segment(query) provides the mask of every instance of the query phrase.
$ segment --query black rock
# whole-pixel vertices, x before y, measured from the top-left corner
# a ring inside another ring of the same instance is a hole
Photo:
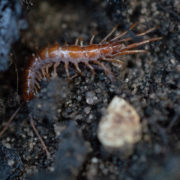
[[[21,29],[25,29],[27,26],[27,22],[22,18],[23,12],[22,14],[22,9],[21,4],[19,0],[10,0],[12,1],[7,0],[3,0],[1,1],[0,2],[0,48],[0,71],[4,71],[8,69],[8,62],[9,60],[8,55],[10,51],[11,47],[11,46],[14,42],[18,40],[19,36],[19,30]]]

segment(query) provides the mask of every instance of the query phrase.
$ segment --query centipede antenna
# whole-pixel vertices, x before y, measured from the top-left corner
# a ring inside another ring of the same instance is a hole
[[[0,137],[2,137],[2,136],[8,128],[10,124],[20,110],[24,104],[25,103],[22,103],[11,116],[5,126],[2,130],[1,132],[0,130]]]
[[[50,158],[50,154],[48,150],[46,145],[45,144],[38,131],[36,127],[35,126],[34,121],[31,115],[29,115],[30,119],[30,123],[36,135],[39,139],[42,146],[42,147],[46,153],[47,157]]]

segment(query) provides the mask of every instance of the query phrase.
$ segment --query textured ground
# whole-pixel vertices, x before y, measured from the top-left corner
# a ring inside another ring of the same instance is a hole
[[[90,180],[99,179],[121,179],[125,180],[144,179],[152,180],[157,179],[179,179],[180,155],[179,133],[180,103],[180,2],[176,0],[166,0],[154,1],[150,0],[118,1],[105,1],[96,0],[80,1],[76,4],[72,1],[61,2],[53,0],[54,1],[42,1],[34,2],[33,6],[28,5],[27,19],[29,26],[27,30],[21,33],[20,40],[12,48],[12,52],[10,57],[12,64],[7,72],[0,72],[0,117],[1,125],[5,125],[7,120],[19,105],[19,98],[22,73],[29,56],[40,48],[57,41],[63,45],[66,41],[70,44],[74,43],[75,39],[80,36],[88,43],[92,32],[99,32],[94,42],[99,42],[111,29],[115,24],[120,24],[119,32],[127,28],[134,22],[138,22],[136,31],[140,32],[157,25],[157,30],[148,36],[162,36],[164,40],[143,46],[150,53],[141,55],[131,55],[122,57],[123,61],[127,62],[127,68],[123,70],[113,65],[109,65],[117,78],[115,84],[110,81],[101,70],[96,70],[95,80],[91,80],[92,73],[83,66],[81,66],[84,76],[78,76],[72,82],[67,82],[63,66],[58,69],[58,78],[54,79],[49,82],[43,81],[41,85],[42,89],[38,97],[25,106],[16,117],[5,134],[1,137],[0,146],[1,164],[0,169],[6,168],[7,174],[0,174],[1,179],[11,178],[22,179],[28,178],[35,179],[86,179]],[[143,129],[143,138],[136,146],[133,154],[127,159],[123,159],[116,155],[106,153],[97,138],[97,130],[98,124],[108,105],[115,95],[125,99],[134,107],[140,116]],[[52,159],[48,159],[30,125],[29,120],[29,114],[33,115],[36,125],[50,152]],[[4,156],[8,157],[12,160],[7,162]],[[73,67],[69,71],[74,74]]]

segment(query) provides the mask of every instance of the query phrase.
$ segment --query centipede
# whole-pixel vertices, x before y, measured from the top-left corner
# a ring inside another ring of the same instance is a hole
[[[133,49],[145,44],[156,41],[162,39],[162,37],[156,37],[148,39],[133,43],[128,44],[128,42],[132,40],[132,37],[122,38],[129,32],[124,30],[124,32],[110,39],[112,35],[117,29],[118,26],[115,26],[98,44],[94,44],[93,42],[95,35],[92,36],[88,45],[83,45],[83,41],[77,38],[74,45],[67,45],[61,46],[57,43],[51,46],[42,49],[31,57],[23,75],[24,79],[23,81],[22,98],[23,102],[27,102],[34,98],[40,88],[39,82],[40,82],[42,78],[49,78],[50,74],[49,72],[49,68],[53,67],[53,76],[57,75],[56,69],[60,65],[61,61],[64,65],[64,66],[67,77],[70,79],[69,66],[70,63],[73,64],[78,73],[82,75],[82,72],[78,64],[82,63],[89,68],[92,72],[93,76],[95,75],[95,71],[93,66],[90,64],[94,64],[101,67],[104,71],[107,76],[112,80],[112,73],[110,69],[105,66],[104,62],[118,63],[123,65],[124,62],[116,58],[122,55],[142,53],[146,53],[146,50],[141,50]],[[137,33],[136,37],[140,37],[145,35],[155,30],[155,26],[141,33]],[[135,27],[137,23],[132,24],[129,29],[130,31]]]
[[[119,26],[115,26],[99,43],[93,43],[94,41],[95,35],[92,36],[88,45],[83,45],[83,42],[81,38],[77,38],[73,45],[68,45],[60,46],[57,42],[53,45],[43,48],[39,52],[35,53],[30,57],[27,65],[23,73],[22,93],[21,96],[23,102],[13,114],[8,121],[5,127],[0,132],[0,138],[8,128],[9,125],[16,115],[24,105],[34,98],[40,89],[40,81],[44,78],[49,79],[52,75],[53,77],[57,76],[57,67],[63,62],[67,79],[71,79],[69,71],[69,65],[72,64],[80,75],[82,75],[82,71],[79,66],[80,63],[84,64],[92,72],[93,78],[95,75],[95,69],[93,65],[97,66],[104,70],[105,74],[113,81],[113,74],[110,69],[103,62],[118,63],[124,66],[124,62],[117,58],[123,55],[135,54],[142,53],[146,53],[148,50],[140,49],[135,49],[148,43],[161,40],[163,37],[155,37],[147,39],[142,39],[143,36],[157,29],[154,27],[140,33],[134,34],[136,36],[128,36],[129,32],[138,24],[136,22],[129,27],[129,29],[115,36],[113,35]],[[34,125],[33,119],[31,115],[30,117],[31,121],[31,125],[34,131],[38,137],[47,155],[49,155],[47,148]],[[136,42],[132,42],[134,39],[134,37],[142,40]]]

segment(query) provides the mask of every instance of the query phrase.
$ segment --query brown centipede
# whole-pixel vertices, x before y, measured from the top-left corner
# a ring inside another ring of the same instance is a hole
[[[99,44],[93,44],[94,35],[91,39],[89,45],[83,45],[82,41],[80,41],[80,45],[78,45],[79,39],[76,40],[75,45],[69,45],[61,46],[57,43],[49,47],[46,47],[41,50],[35,55],[30,58],[29,63],[27,67],[24,72],[24,80],[22,92],[22,98],[24,102],[31,100],[35,95],[40,87],[39,83],[42,77],[49,77],[49,73],[48,69],[52,66],[54,67],[54,75],[56,75],[56,69],[62,61],[64,64],[65,70],[68,78],[70,78],[68,67],[71,62],[80,74],[82,73],[78,65],[80,63],[84,63],[92,72],[94,76],[95,71],[90,62],[97,65],[104,69],[105,73],[108,77],[111,77],[111,70],[104,65],[102,61],[110,62],[119,63],[123,64],[123,62],[115,58],[118,56],[129,54],[144,53],[147,51],[145,50],[135,50],[134,48],[138,47],[147,43],[155,41],[162,39],[161,37],[157,37],[126,45],[125,43],[133,39],[131,37],[121,38],[129,32],[127,31],[120,34],[108,41],[108,38],[116,31],[117,27],[116,25],[111,31]],[[144,36],[146,34],[153,31],[156,28],[152,28],[136,35],[138,37]],[[136,26],[136,22],[135,24],[131,25],[130,30],[132,30]]]

